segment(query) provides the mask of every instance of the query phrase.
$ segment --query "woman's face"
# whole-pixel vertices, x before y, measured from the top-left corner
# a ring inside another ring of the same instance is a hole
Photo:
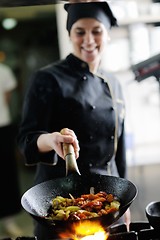
[[[75,22],[72,27],[70,33],[70,37],[73,47],[73,52],[77,57],[86,62],[89,64],[96,64],[100,62],[102,52],[106,43],[108,39],[108,32],[104,25],[95,19],[93,18],[84,18]]]

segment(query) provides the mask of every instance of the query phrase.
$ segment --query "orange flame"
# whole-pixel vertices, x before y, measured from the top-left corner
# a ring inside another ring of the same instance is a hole
[[[72,227],[71,231],[67,231],[59,234],[59,237],[62,239],[66,238],[70,238],[74,240],[107,240],[107,239],[109,235],[100,224],[101,223],[89,221],[83,221],[85,222],[75,223],[72,226]]]

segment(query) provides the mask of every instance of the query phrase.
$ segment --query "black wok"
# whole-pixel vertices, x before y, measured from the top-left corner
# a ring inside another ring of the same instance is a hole
[[[86,175],[79,175],[74,173],[66,177],[47,181],[39,184],[31,188],[23,194],[21,201],[22,206],[30,215],[40,223],[45,224],[52,226],[57,229],[63,229],[74,223],[69,221],[51,220],[46,219],[45,217],[51,204],[50,203],[51,200],[58,195],[65,197],[69,197],[69,193],[73,195],[75,198],[80,196],[82,194],[86,194],[90,193],[90,188],[93,187],[95,193],[100,191],[104,191],[112,194],[120,199],[121,205],[119,211],[105,215],[101,217],[89,219],[92,221],[99,221],[104,227],[108,227],[122,216],[126,211],[133,201],[137,195],[137,189],[135,185],[131,182],[125,179],[117,177],[100,175],[91,173]],[[85,219],[80,221],[86,221]]]

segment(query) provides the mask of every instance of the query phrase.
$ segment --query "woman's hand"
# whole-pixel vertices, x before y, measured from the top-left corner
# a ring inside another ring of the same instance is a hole
[[[79,156],[79,150],[80,150],[78,141],[76,136],[73,130],[66,128],[65,128],[60,131],[61,132],[57,132],[42,134],[40,135],[37,141],[37,145],[40,152],[48,152],[54,150],[60,157],[64,159],[64,155],[63,152],[62,143],[68,143],[72,144],[74,148],[76,160]]]

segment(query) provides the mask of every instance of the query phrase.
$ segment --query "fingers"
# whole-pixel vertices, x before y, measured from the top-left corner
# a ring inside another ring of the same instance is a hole
[[[76,159],[79,157],[79,153],[80,149],[78,139],[77,141],[77,137],[73,143],[74,151],[75,151],[75,155]]]
[[[70,135],[74,138],[77,138],[73,130],[66,128],[64,128],[59,132],[63,135]]]
[[[60,132],[63,136],[64,135],[68,136],[68,138],[64,138],[64,142],[67,143],[72,143],[74,148],[76,160],[79,156],[79,153],[80,149],[78,140],[76,135],[73,130],[67,128],[63,128]],[[71,137],[73,138],[70,138]]]
[[[64,159],[64,155],[62,145],[64,143],[69,143],[73,145],[74,150],[76,159],[79,157],[79,151],[80,149],[78,141],[76,136],[73,130],[66,128],[65,128],[60,131],[62,132],[56,132],[44,134],[41,134],[37,140],[37,145],[39,152],[48,152],[52,150],[56,151],[56,152],[60,157]]]

